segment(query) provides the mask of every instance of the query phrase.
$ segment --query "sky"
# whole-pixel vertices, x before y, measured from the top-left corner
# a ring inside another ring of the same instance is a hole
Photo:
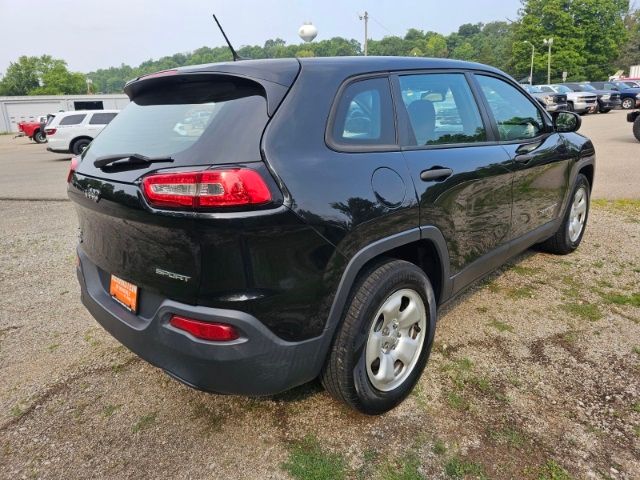
[[[322,1],[248,0],[44,0],[29,4],[22,0],[0,0],[0,73],[4,72],[9,64],[20,56],[49,54],[67,61],[71,70],[83,72],[125,64],[135,66],[146,60],[176,53],[191,51],[202,46],[219,46],[225,44],[210,15],[216,13],[234,46],[261,44],[267,39],[279,37],[290,43],[299,43],[298,28],[306,21],[312,21],[319,31],[317,40],[340,36],[363,41],[364,26],[357,16],[366,10],[369,14],[369,38],[378,39],[388,35],[403,35],[411,27],[446,34],[456,31],[460,24],[516,19],[521,0],[453,0],[449,2],[441,0],[326,0]]]

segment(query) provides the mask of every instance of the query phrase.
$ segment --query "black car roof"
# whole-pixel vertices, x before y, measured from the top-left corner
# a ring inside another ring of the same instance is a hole
[[[462,69],[481,70],[506,75],[498,69],[482,64],[464,61],[438,58],[374,56],[344,56],[342,57],[319,57],[249,60],[180,67],[179,72],[220,72],[247,76],[277,83],[287,86],[292,84],[301,66],[304,71],[305,67],[311,70],[324,69],[327,74],[338,75],[345,77],[372,72],[380,72],[394,70]]]

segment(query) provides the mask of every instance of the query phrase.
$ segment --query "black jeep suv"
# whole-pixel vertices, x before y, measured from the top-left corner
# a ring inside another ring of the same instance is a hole
[[[438,308],[476,280],[535,243],[561,255],[575,250],[584,235],[594,174],[594,145],[578,133],[580,117],[567,111],[550,115],[511,78],[492,67],[459,61],[416,58],[347,57],[248,61],[181,68],[138,78],[125,86],[131,102],[71,165],[67,189],[79,216],[78,275],[83,303],[102,326],[131,350],[186,384],[212,392],[257,395],[274,394],[319,377],[332,395],[366,414],[382,413],[401,402],[416,383],[430,355]]]

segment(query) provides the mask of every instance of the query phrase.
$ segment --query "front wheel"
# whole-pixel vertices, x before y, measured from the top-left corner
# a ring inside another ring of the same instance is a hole
[[[39,144],[45,143],[46,141],[46,137],[45,133],[41,130],[37,130],[33,136],[34,141]]]
[[[635,100],[632,98],[628,97],[624,99],[623,99],[621,104],[622,108],[628,110],[628,109],[632,109],[635,105]]]
[[[405,399],[418,380],[428,360],[435,332],[436,312],[435,297],[431,284],[423,271],[414,264],[400,260],[388,260],[365,272],[354,286],[350,301],[321,376],[323,385],[332,396],[365,414],[381,414],[393,408]]]
[[[540,244],[541,249],[550,253],[559,254],[564,255],[573,252],[580,244],[585,231],[588,217],[590,202],[590,186],[586,177],[582,174],[578,174],[571,196],[570,203],[567,208],[561,225],[553,236]]]

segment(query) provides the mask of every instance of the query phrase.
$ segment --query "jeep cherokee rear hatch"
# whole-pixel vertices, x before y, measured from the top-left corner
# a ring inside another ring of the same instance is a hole
[[[164,72],[132,81],[125,89],[132,101],[72,164],[69,180],[69,196],[75,202],[80,224],[80,250],[97,268],[103,287],[114,295],[128,307],[137,308],[137,290],[150,292],[188,303],[197,303],[203,257],[201,237],[195,218],[203,215],[228,217],[230,212],[272,208],[282,202],[282,196],[261,158],[260,141],[266,124],[293,81],[300,66],[296,60],[279,63],[279,73],[261,72],[259,66],[222,65]],[[219,234],[220,245],[233,240],[238,234],[222,219]],[[133,294],[133,305],[124,297]],[[259,76],[254,78],[244,75],[247,71]],[[225,72],[208,70],[217,67]]]

